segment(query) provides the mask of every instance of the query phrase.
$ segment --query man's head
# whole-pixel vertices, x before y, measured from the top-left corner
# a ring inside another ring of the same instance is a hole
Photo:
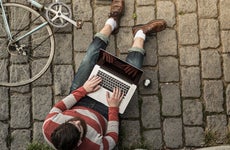
[[[86,132],[86,124],[84,120],[80,118],[76,117],[62,124],[54,130],[54,131],[51,135],[51,141],[57,150],[72,150],[78,147],[82,140],[85,136]]]

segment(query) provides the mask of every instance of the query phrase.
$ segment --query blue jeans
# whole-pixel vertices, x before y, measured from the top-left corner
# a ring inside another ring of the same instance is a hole
[[[99,55],[100,49],[106,49],[106,48],[108,44],[108,37],[105,36],[99,33],[97,33],[94,38],[92,42],[89,46],[87,50],[86,54],[81,63],[75,76],[70,89],[71,92],[76,89],[80,87],[85,83],[89,76],[94,66],[97,62]],[[144,49],[136,48],[130,48],[127,56],[126,59],[127,62],[138,68],[141,68],[143,63],[144,55]],[[104,105],[98,102],[87,96],[83,98],[84,100],[79,101],[76,105],[84,106],[95,110],[102,114],[105,118],[107,118],[108,112],[108,108]]]

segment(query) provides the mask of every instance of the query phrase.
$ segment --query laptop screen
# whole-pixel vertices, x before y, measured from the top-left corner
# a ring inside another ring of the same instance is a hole
[[[102,67],[102,68],[107,69],[111,71],[116,75],[137,85],[140,79],[143,72],[143,71],[126,62],[115,56],[111,54],[106,51],[101,49],[100,52],[99,58],[97,64]]]

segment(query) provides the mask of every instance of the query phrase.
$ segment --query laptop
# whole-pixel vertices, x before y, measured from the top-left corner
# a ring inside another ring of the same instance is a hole
[[[106,94],[107,90],[111,95],[113,93],[112,92],[115,87],[119,87],[122,91],[124,94],[124,96],[120,104],[119,109],[119,114],[123,114],[131,99],[134,94],[136,89],[137,89],[137,85],[143,73],[143,71],[137,68],[126,62],[104,50],[100,49],[99,57],[97,63],[94,67],[89,77],[90,78],[93,76],[99,76],[102,78],[102,82],[100,84],[101,88],[97,91],[92,93],[87,94],[87,95],[95,100],[96,100],[107,106],[108,106],[108,104],[106,98]]]

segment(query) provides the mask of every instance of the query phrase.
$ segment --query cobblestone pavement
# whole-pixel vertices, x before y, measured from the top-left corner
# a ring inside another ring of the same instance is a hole
[[[126,149],[145,148],[150,150],[155,149],[190,149],[204,147],[212,145],[220,145],[230,143],[229,125],[230,105],[230,47],[230,0],[125,0],[126,5],[125,10],[125,14],[121,21],[121,28],[119,34],[110,37],[109,51],[123,58],[127,55],[127,50],[132,44],[132,36],[131,27],[136,24],[145,23],[153,19],[165,19],[169,27],[164,31],[159,33],[154,37],[149,37],[146,42],[145,48],[147,52],[144,63],[144,74],[139,86],[139,89],[134,96],[121,120],[120,142],[119,149]],[[73,7],[74,18],[85,20],[82,30],[77,30],[70,26],[63,29],[55,35],[56,41],[56,52],[52,65],[45,74],[38,80],[32,84],[17,88],[12,88],[0,87],[0,150],[24,150],[27,144],[32,141],[44,141],[42,136],[41,129],[44,118],[54,103],[66,96],[69,92],[69,88],[74,75],[74,71],[77,69],[94,34],[102,28],[109,12],[111,0],[67,0],[65,1]],[[152,81],[151,86],[147,88],[143,86],[143,80],[149,77]]]

